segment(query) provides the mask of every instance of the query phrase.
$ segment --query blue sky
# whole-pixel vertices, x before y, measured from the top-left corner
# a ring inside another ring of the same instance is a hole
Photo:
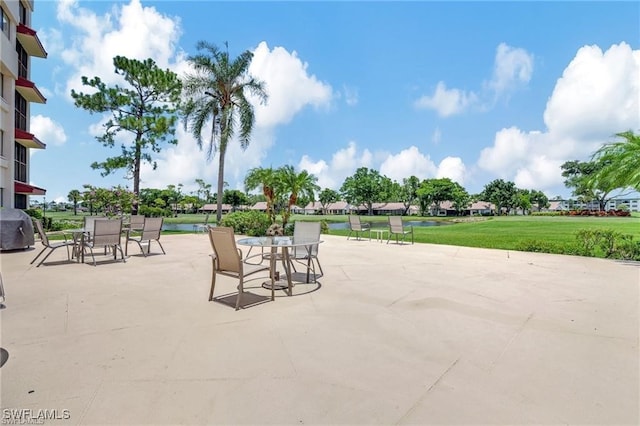
[[[103,187],[132,184],[121,171],[104,178],[89,164],[117,154],[120,148],[104,149],[96,140],[103,118],[74,108],[69,90],[83,90],[81,76],[98,76],[109,82],[117,82],[111,61],[115,54],[141,59],[151,57],[161,66],[181,74],[188,71],[187,56],[194,53],[198,39],[222,45],[227,41],[232,56],[246,49],[255,52],[250,72],[265,82],[270,102],[256,106],[256,123],[250,147],[244,152],[233,142],[227,153],[225,179],[231,188],[240,189],[247,169],[289,164],[317,175],[321,187],[336,188],[359,167],[370,167],[395,180],[414,175],[420,178],[450,177],[475,194],[495,178],[514,181],[519,188],[543,190],[549,196],[569,196],[558,167],[566,160],[586,160],[597,148],[623,130],[640,131],[640,2],[337,2],[91,1],[36,1],[32,24],[48,52],[48,59],[32,58],[32,78],[48,100],[45,105],[31,104],[32,131],[48,148],[32,152],[31,184],[47,188],[47,200],[65,200],[69,191],[87,184]],[[217,157],[210,161],[180,125],[177,132],[179,144],[163,150],[156,158],[159,168],[143,167],[141,187],[156,188],[182,183],[185,193],[196,190],[195,178],[217,186]]]

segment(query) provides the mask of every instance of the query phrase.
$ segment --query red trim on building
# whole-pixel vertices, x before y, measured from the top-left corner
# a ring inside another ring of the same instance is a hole
[[[30,148],[39,149],[45,149],[47,145],[43,143],[37,138],[32,134],[21,129],[15,128],[15,140],[19,143],[26,147]]]
[[[17,32],[16,34],[18,39],[29,55],[44,58],[48,55],[37,35],[36,31],[21,23],[17,27]]]
[[[46,195],[46,189],[41,188],[27,184],[22,182],[14,181],[14,187],[15,193],[21,194],[38,195]]]
[[[15,81],[16,89],[26,100],[30,102],[41,103],[46,103],[46,99],[37,88],[35,84],[29,80],[22,77],[20,77]]]

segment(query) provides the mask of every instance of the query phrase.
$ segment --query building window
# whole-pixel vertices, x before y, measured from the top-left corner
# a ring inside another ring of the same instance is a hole
[[[4,188],[0,188],[0,207],[4,207]]]
[[[0,6],[1,22],[1,29],[8,39],[10,39],[10,23],[9,18],[5,11]]]
[[[5,155],[5,143],[4,130],[0,130],[0,157],[4,157]]]
[[[18,56],[18,66],[19,76],[28,79],[28,75],[29,55],[23,47],[18,41],[16,44],[16,49]]]
[[[0,97],[2,97],[2,99],[6,99],[5,96],[5,79],[4,74],[0,73]]]
[[[15,208],[20,209],[27,209],[27,196],[24,194],[15,194],[14,197],[14,204]]]
[[[14,176],[14,180],[26,183],[27,181],[27,163],[28,157],[27,148],[22,145],[18,143],[15,143],[15,159]]]
[[[27,131],[27,121],[28,107],[28,103],[20,94],[16,92],[15,95],[15,127],[22,130]]]
[[[23,25],[29,26],[27,11],[27,10],[22,2],[20,2],[19,5],[19,13],[20,23],[25,24]]]

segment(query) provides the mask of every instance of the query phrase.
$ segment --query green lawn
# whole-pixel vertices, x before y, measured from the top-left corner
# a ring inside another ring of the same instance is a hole
[[[576,235],[579,230],[611,230],[624,234],[633,235],[635,240],[640,240],[640,215],[635,213],[633,217],[583,217],[561,216],[516,216],[479,218],[475,221],[453,223],[454,218],[430,217],[405,217],[404,221],[415,220],[440,221],[448,223],[446,225],[426,227],[414,227],[415,242],[516,250],[527,244],[537,242],[559,246],[567,245],[576,243]],[[330,223],[348,222],[347,216],[343,215],[311,216],[295,215],[290,220],[323,221]],[[182,214],[177,217],[164,219],[169,223],[204,223],[206,214]],[[82,220],[82,215],[74,216],[72,212],[47,212],[47,216],[51,217],[55,220]],[[388,220],[385,216],[361,216],[362,221],[372,223],[376,226],[384,226]],[[329,234],[346,236],[350,231],[346,230],[331,230]],[[209,223],[215,222],[215,214],[208,217]]]

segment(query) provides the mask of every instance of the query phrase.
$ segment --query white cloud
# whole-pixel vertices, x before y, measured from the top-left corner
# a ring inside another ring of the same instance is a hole
[[[62,145],[67,141],[67,137],[63,127],[49,117],[39,115],[32,116],[30,125],[31,133],[35,134],[42,142],[48,145],[53,145],[57,146]]]
[[[359,96],[358,89],[356,88],[344,85],[343,90],[345,98],[345,102],[346,102],[348,106],[354,106],[358,104],[359,100]]]
[[[254,104],[257,126],[270,127],[287,123],[300,111],[305,107],[310,105],[317,108],[329,106],[333,95],[331,86],[318,80],[315,76],[308,73],[308,64],[301,61],[296,52],[288,52],[284,47],[275,47],[271,51],[264,40],[257,46],[248,72],[256,78],[265,82],[268,99],[266,104]]]
[[[464,186],[465,179],[467,172],[466,167],[463,162],[461,158],[457,157],[445,157],[440,163],[437,170],[436,175],[437,178],[448,178],[456,182],[462,186]]]
[[[531,145],[527,134],[517,128],[514,127],[500,130],[496,135],[493,147],[482,149],[478,163],[480,168],[496,173],[501,178],[506,178],[518,169],[522,162],[526,161]]]
[[[478,167],[499,177],[513,181],[520,187],[556,193],[564,188],[560,165],[569,160],[588,160],[591,154],[605,142],[609,142],[614,134],[631,129],[636,130],[640,128],[639,100],[640,96],[640,50],[632,50],[628,43],[614,45],[604,52],[597,46],[586,46],[578,50],[575,57],[558,80],[544,112],[544,118],[547,128],[545,132],[537,131],[525,132],[515,127],[500,130],[496,135],[493,145],[482,150],[478,162]]]
[[[165,16],[157,12],[154,7],[143,7],[139,0],[133,0],[128,4],[114,5],[111,12],[100,16],[88,9],[82,7],[75,1],[66,0],[59,2],[57,12],[58,21],[79,33],[61,53],[61,57],[65,63],[73,69],[64,90],[67,97],[71,90],[86,91],[81,82],[81,76],[93,77],[98,76],[107,83],[119,82],[121,78],[113,72],[113,58],[118,55],[143,60],[152,57],[161,68],[176,66],[175,59],[182,56],[176,56],[177,42],[181,34],[179,18]]]
[[[318,185],[322,188],[330,188],[336,190],[341,186],[345,178],[352,175],[357,168],[364,167],[372,168],[373,154],[367,149],[359,151],[355,142],[351,141],[346,147],[337,151],[333,154],[330,162],[328,163],[324,160],[314,161],[306,155],[302,157],[297,168],[307,170],[318,178]]]
[[[611,46],[605,53],[597,46],[585,46],[578,50],[576,56],[567,67],[562,76],[557,82],[544,113],[544,120],[549,132],[560,137],[569,137],[600,142],[604,139],[608,139],[615,133],[631,129],[636,130],[640,127],[639,95],[640,77],[640,50],[633,51],[627,43]],[[587,144],[584,151],[590,152],[593,148],[593,144]]]
[[[441,142],[442,138],[442,133],[440,129],[441,128],[436,128],[433,132],[431,139],[433,144],[436,145],[437,145]]]
[[[410,146],[409,148],[405,149],[394,155],[388,155],[386,159],[381,163],[379,170],[381,174],[386,176],[395,181],[402,182],[402,179],[413,175],[417,177],[421,180],[435,175],[437,171],[437,167],[429,157],[421,153],[418,148],[414,146]]]
[[[434,94],[431,96],[423,96],[413,103],[418,108],[431,109],[436,111],[440,117],[446,117],[461,113],[477,102],[477,95],[472,92],[467,92],[457,89],[447,89],[445,83],[441,81],[437,84]]]
[[[521,48],[515,48],[501,42],[497,49],[494,66],[493,76],[488,85],[495,93],[496,98],[497,97],[521,85],[529,82],[532,76],[534,59],[532,54]]]
[[[529,82],[533,73],[533,55],[521,48],[515,48],[502,43],[497,47],[493,73],[491,80],[483,85],[490,90],[490,94],[478,95],[472,91],[466,91],[454,88],[448,89],[443,81],[439,81],[432,96],[424,95],[414,102],[414,106],[418,108],[429,109],[436,111],[440,117],[447,117],[462,113],[473,107],[478,107],[482,104],[491,104],[481,97],[491,96],[491,101],[501,96],[505,96],[514,89]]]

